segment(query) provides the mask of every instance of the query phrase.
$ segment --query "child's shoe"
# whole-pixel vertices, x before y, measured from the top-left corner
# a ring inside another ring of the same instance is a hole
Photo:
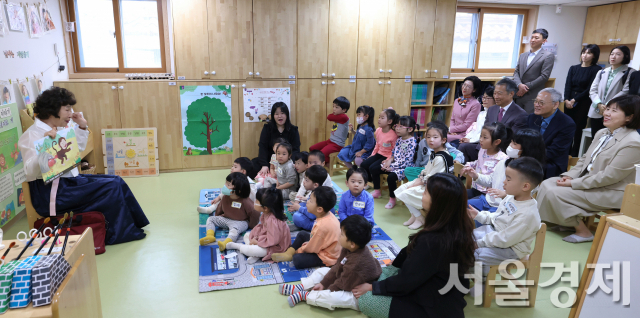
[[[304,292],[299,292],[295,294],[290,295],[288,298],[288,302],[290,306],[291,307],[295,306],[298,303],[302,301],[306,301],[306,298],[309,293],[310,292],[302,291]]]
[[[200,239],[200,245],[207,245],[216,242],[215,233],[215,231],[213,230],[207,230],[206,232],[206,236]]]
[[[421,215],[421,216],[416,217],[414,223],[409,226],[409,229],[414,230],[419,228],[424,225],[425,219],[425,217]]]
[[[271,257],[274,262],[280,262],[291,261],[296,252],[296,251],[293,247],[289,247],[284,253],[273,253]]]
[[[222,252],[226,250],[226,245],[231,242],[232,242],[231,238],[226,238],[225,240],[221,242],[219,241],[217,242],[219,247],[219,250]]]
[[[415,222],[416,218],[415,216],[411,215],[411,218],[407,221],[403,223],[403,225],[408,226],[412,225]]]
[[[371,194],[374,199],[380,198],[382,195],[380,190],[378,189],[379,190],[374,190]]]
[[[297,285],[291,284],[280,284],[278,289],[281,295],[283,295],[288,296],[296,293],[305,291],[303,285],[301,284],[295,284]]]
[[[385,206],[386,209],[391,209],[395,207],[396,203],[396,198],[390,198],[388,203]]]

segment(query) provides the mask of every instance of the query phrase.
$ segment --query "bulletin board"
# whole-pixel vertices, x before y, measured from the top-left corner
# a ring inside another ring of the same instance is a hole
[[[17,105],[15,100],[15,96],[11,85],[7,82],[0,81],[0,92],[5,92],[0,102],[0,226],[4,226],[18,213],[25,209],[25,205],[22,184],[26,179],[23,167],[23,159],[18,146],[18,140],[22,133],[22,129]]]
[[[130,128],[128,129],[102,129],[103,147],[105,170],[105,174],[116,175],[123,177],[159,176],[159,164],[157,142],[157,132],[156,128]]]

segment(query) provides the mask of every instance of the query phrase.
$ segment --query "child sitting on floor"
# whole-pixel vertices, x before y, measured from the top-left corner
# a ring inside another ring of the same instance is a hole
[[[405,170],[405,176],[408,181],[412,181],[416,179],[425,167],[429,162],[433,151],[428,145],[426,138],[423,138],[419,143],[417,153],[417,158],[415,162],[415,167],[407,167]],[[445,146],[446,151],[453,157],[454,161],[464,165],[465,159],[461,151],[455,148],[448,142],[446,141]],[[439,121],[435,121],[427,123],[427,129],[437,122],[446,126],[443,122]],[[454,169],[451,165],[450,169]]]
[[[235,159],[230,171],[230,173],[239,172],[245,175],[247,175],[247,172],[254,168],[250,159],[246,157],[240,157]],[[197,207],[197,212],[205,214],[210,214],[215,211],[218,205],[222,199],[225,194],[222,193],[212,200],[211,205],[207,207]],[[248,181],[250,185],[250,189],[251,191],[249,197],[254,203],[256,199],[256,184],[251,178],[247,176]]]
[[[277,157],[276,152],[279,144],[288,142],[283,138],[277,138],[274,143],[273,148],[274,153],[271,157],[269,164],[270,164],[270,169],[268,174],[265,174],[259,171],[256,177],[257,185],[257,189],[265,187],[264,181],[270,178],[271,182],[267,184],[267,186],[276,182],[274,181],[277,177],[276,170],[277,161]]]
[[[292,261],[296,269],[300,269],[324,266],[333,266],[336,262],[341,252],[341,247],[338,241],[341,232],[340,227],[340,223],[330,209],[334,207],[336,202],[336,196],[332,188],[321,186],[312,191],[307,204],[308,211],[316,216],[316,221],[311,231],[301,231],[297,234],[294,242],[286,252],[272,254],[272,260],[277,262]]]
[[[308,158],[309,154],[305,151],[301,151],[303,152],[298,152],[293,154],[291,158],[294,164],[295,169],[297,174],[296,183],[294,189],[300,189],[303,188],[303,183],[305,175],[305,171],[307,170],[308,166]],[[296,200],[300,191],[297,192],[291,191],[288,199],[292,201],[299,201],[301,200]],[[301,197],[305,195],[303,193]],[[284,198],[285,200],[288,198]]]
[[[446,151],[445,146],[447,138],[448,130],[447,126],[441,122],[433,122],[427,129],[425,138],[429,147],[433,149],[430,156],[430,159],[425,167],[421,172],[418,178],[412,182],[404,184],[396,190],[395,194],[397,198],[405,203],[411,214],[410,219],[402,224],[413,230],[421,227],[425,222],[425,216],[421,214],[420,209],[422,209],[422,199],[428,179],[433,175],[437,173],[448,173],[453,164],[453,159],[450,154]]]
[[[216,242],[215,231],[216,226],[229,229],[229,235],[223,242],[217,241],[220,251],[225,251],[227,243],[235,241],[241,233],[245,232],[248,228],[252,228],[258,223],[260,215],[254,208],[254,202],[249,199],[250,191],[250,187],[245,175],[236,171],[227,176],[225,185],[222,189],[223,196],[214,216],[208,218],[206,224],[206,236],[200,239],[200,245],[207,245]]]
[[[239,253],[248,256],[247,263],[252,264],[261,258],[263,262],[270,261],[272,253],[281,253],[287,250],[291,244],[291,237],[289,228],[286,222],[287,218],[284,213],[283,204],[282,193],[274,187],[260,189],[257,194],[257,200],[255,206],[256,210],[263,213],[260,217],[260,223],[253,228],[250,232],[244,235],[244,244],[232,242],[227,243],[226,248],[238,250]]]
[[[508,156],[504,153],[509,145],[512,133],[510,129],[500,122],[494,122],[483,126],[479,143],[481,147],[478,156],[478,160],[472,162],[468,162],[461,172],[465,176],[469,177],[469,172],[472,170],[482,174],[492,174],[499,161],[508,159]],[[469,200],[487,192],[487,188],[473,181],[471,189],[467,189],[468,196]]]
[[[373,197],[367,191],[363,191],[365,186],[367,183],[367,173],[361,168],[351,169],[346,172],[346,184],[349,190],[343,193],[339,205],[338,214],[341,221],[345,220],[352,215],[362,215],[372,226],[375,224],[374,219],[374,204]]]
[[[539,185],[544,179],[544,170],[536,159],[529,157],[522,157],[510,162],[506,170],[506,178],[503,185],[507,195],[503,200],[494,214],[487,211],[479,211],[469,205],[468,212],[471,218],[485,225],[475,229],[474,234],[478,248],[475,253],[476,262],[482,262],[483,268],[483,275],[487,276],[490,265],[499,265],[503,260],[514,259],[518,260],[531,253],[531,244],[534,240],[542,222],[538,212],[536,200],[531,197],[531,191]]]
[[[308,160],[307,169],[312,166],[317,165],[323,167],[325,166],[325,158],[323,152],[317,150],[311,151],[308,155]],[[295,203],[299,203],[307,200],[311,191],[312,190],[307,190],[302,182],[305,179],[301,178],[301,183],[295,199]],[[327,174],[325,181],[321,185],[323,186],[334,187],[330,176]],[[298,210],[295,206],[290,206],[289,209],[290,212]]]
[[[309,231],[311,230],[317,217],[308,210],[307,204],[304,201],[299,203],[294,202],[289,205],[289,211],[298,211],[293,214],[293,222],[295,226],[304,230]],[[303,185],[307,191],[312,191],[321,186],[328,176],[325,168],[319,165],[314,165],[307,169],[303,183]],[[335,210],[332,206],[331,210],[332,214]]]
[[[348,168],[352,168],[354,160],[356,166],[360,166],[362,162],[371,155],[376,143],[374,135],[375,126],[374,123],[374,116],[375,112],[373,108],[366,105],[364,105],[357,108],[356,113],[357,131],[353,129],[353,125],[349,123],[350,133],[354,134],[353,141],[351,144],[343,148],[338,155],[338,157]]]
[[[346,140],[348,137],[349,118],[346,114],[350,107],[350,101],[345,97],[341,96],[334,99],[333,104],[333,112],[327,116],[327,120],[333,123],[330,139],[313,145],[309,149],[310,151],[319,150],[327,157],[332,153],[339,152],[345,145]]]
[[[375,259],[367,247],[367,243],[371,240],[372,228],[366,219],[359,215],[351,215],[340,223],[341,231],[339,241],[342,251],[336,264],[332,267],[323,267],[313,272],[310,276],[301,279],[301,284],[296,285],[286,284],[279,285],[279,290],[282,295],[289,295],[288,302],[291,307],[304,300],[310,305],[322,307],[332,310],[336,308],[347,308],[359,310],[357,301],[352,292],[353,288],[361,284],[370,283],[378,279],[382,272],[379,261]]]
[[[297,175],[294,165],[291,159],[292,151],[292,145],[286,142],[282,142],[276,148],[276,155],[277,161],[275,167],[277,179],[270,178],[266,178],[264,182],[264,187],[269,187],[275,184],[277,189],[282,191],[283,198],[288,198],[291,191],[295,191],[295,186]]]

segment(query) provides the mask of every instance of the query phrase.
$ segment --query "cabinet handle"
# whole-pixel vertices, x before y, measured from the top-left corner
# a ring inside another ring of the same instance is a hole
[[[391,84],[391,81],[388,81],[387,84]]]
[[[210,74],[212,75],[216,75],[216,71],[211,71]]]
[[[204,71],[204,74],[207,75],[210,73],[208,71]]]
[[[380,73],[384,73],[384,70],[382,69],[379,70]]]
[[[438,71],[437,69],[432,71],[435,73],[439,72]]]
[[[119,89],[123,90],[124,88],[124,86],[119,86]]]
[[[388,72],[391,73],[392,73],[392,69],[389,69]]]
[[[331,76],[334,77],[335,77],[335,73],[332,73]]]
[[[322,81],[322,85],[325,85],[327,83],[324,81]]]
[[[379,81],[379,85],[383,84],[383,82],[381,81]]]
[[[614,42],[614,39],[609,39],[609,42]]]
[[[114,90],[116,89],[116,86],[112,86],[111,89]]]
[[[617,42],[620,42],[621,40],[621,38],[619,38],[618,37]]]
[[[334,85],[335,85],[335,81],[332,81],[331,84]]]
[[[427,69],[426,71],[425,69],[425,73],[429,73],[431,71]]]
[[[246,84],[242,84],[242,87],[245,88],[246,86]]]
[[[231,86],[231,88],[235,88],[236,87],[233,83]]]
[[[256,76],[260,76],[260,72],[256,72]]]
[[[249,72],[249,75],[253,75],[253,72]]]
[[[322,77],[326,77],[327,75],[324,73],[321,74]]]

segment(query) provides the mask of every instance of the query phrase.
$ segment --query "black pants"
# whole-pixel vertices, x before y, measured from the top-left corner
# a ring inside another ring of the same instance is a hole
[[[370,157],[363,161],[360,167],[366,170],[368,173],[369,180],[373,182],[374,186],[374,189],[380,189],[380,169],[382,161],[388,159],[384,155],[377,154]],[[377,175],[374,175],[374,171],[377,167]]]
[[[472,199],[479,196],[483,194],[483,193],[474,188],[473,188],[465,190],[467,191],[467,193],[468,199]]]
[[[605,127],[603,123],[603,118],[591,118],[591,134],[593,139],[595,139],[595,136],[597,132]]]
[[[578,157],[579,151],[582,135],[583,129],[586,128],[588,117],[588,112],[590,105],[591,101],[590,99],[587,101],[576,101],[576,106],[570,109],[566,107],[564,112],[574,120],[576,127],[573,144],[569,154],[573,157]]]
[[[458,146],[458,150],[460,150],[463,154],[465,158],[465,162],[470,162],[478,160],[478,155],[481,148],[479,143],[462,143]]]
[[[294,266],[298,269],[302,269],[316,267],[321,267],[325,266],[323,262],[316,253],[300,253],[293,256],[293,260]],[[296,238],[291,246],[297,251],[304,243],[309,241],[311,237],[310,232],[306,231],[300,231],[296,236]]]
[[[253,159],[252,158],[253,169],[250,169],[253,171],[247,171],[247,176],[251,178],[251,179],[255,179],[258,173],[262,168],[261,164],[259,162],[259,158],[257,157]]]

